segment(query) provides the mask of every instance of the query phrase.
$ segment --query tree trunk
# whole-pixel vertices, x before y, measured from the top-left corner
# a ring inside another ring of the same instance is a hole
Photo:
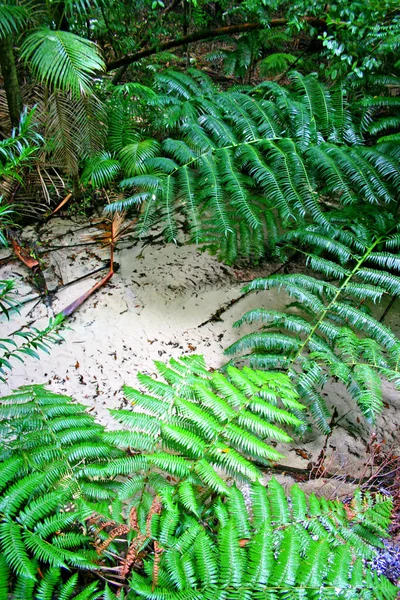
[[[23,108],[23,103],[18,78],[14,53],[13,48],[12,37],[7,36],[0,40],[0,62],[4,83],[10,119],[11,121],[12,127],[18,127],[21,113]]]
[[[57,3],[53,6],[53,12],[52,16],[57,29],[64,31],[69,31],[69,24],[66,15],[66,8],[65,3],[66,2],[62,1]]]

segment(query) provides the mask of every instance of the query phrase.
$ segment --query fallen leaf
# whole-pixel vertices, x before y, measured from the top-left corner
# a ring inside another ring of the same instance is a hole
[[[310,455],[303,449],[295,449],[295,453],[299,456],[306,460],[310,459]]]

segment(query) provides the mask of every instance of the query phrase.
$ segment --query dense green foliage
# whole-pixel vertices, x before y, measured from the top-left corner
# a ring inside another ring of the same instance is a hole
[[[296,485],[287,500],[282,487],[273,478],[266,489],[256,481],[251,487],[251,514],[236,484],[215,486],[214,464],[218,464],[211,450],[192,463],[199,443],[185,446],[186,458],[176,456],[176,435],[195,438],[195,431],[208,431],[204,424],[211,421],[207,408],[218,413],[234,409],[239,418],[249,423],[248,411],[240,408],[244,397],[285,421],[294,417],[273,404],[277,396],[290,405],[296,404],[287,379],[264,374],[262,386],[257,386],[238,370],[230,371],[237,386],[220,376],[208,373],[199,359],[193,358],[177,365],[178,372],[158,365],[171,384],[153,380],[150,388],[163,396],[161,401],[128,388],[128,397],[153,408],[174,401],[174,407],[163,420],[161,442],[156,451],[147,449],[150,418],[135,412],[119,411],[119,417],[128,427],[124,434],[105,430],[80,405],[37,386],[25,387],[0,401],[0,417],[2,445],[0,475],[0,542],[2,553],[0,598],[6,598],[11,589],[14,599],[47,598],[114,598],[110,589],[104,590],[103,577],[125,587],[125,598],[264,598],[366,598],[395,599],[396,589],[385,578],[376,576],[368,566],[389,522],[391,502],[385,498],[356,495],[351,507],[311,496],[309,501]],[[240,448],[242,439],[248,453],[248,434],[238,427],[234,445]],[[219,387],[220,396],[213,394],[204,381]],[[205,409],[197,399],[209,397]],[[149,386],[151,381],[142,375],[139,380]],[[202,470],[189,467],[203,462]],[[185,419],[179,414],[185,405]]]
[[[150,136],[158,132],[158,140],[142,136],[111,154],[96,157],[86,165],[85,175],[100,184],[112,182],[121,171],[125,176],[120,185],[134,194],[107,207],[109,211],[143,203],[138,229],[143,234],[155,223],[164,223],[167,240],[177,239],[179,212],[184,212],[192,239],[218,248],[225,260],[234,261],[240,255],[260,259],[268,246],[286,260],[295,249],[306,254],[308,267],[319,273],[317,278],[302,274],[280,275],[250,284],[246,289],[284,288],[296,301],[295,308],[306,312],[305,317],[263,310],[245,315],[241,322],[259,320],[274,328],[274,334],[261,331],[247,336],[228,348],[228,353],[252,352],[251,365],[289,369],[296,380],[302,401],[308,405],[319,427],[328,433],[330,416],[320,391],[330,374],[344,383],[368,420],[373,422],[383,407],[380,375],[398,383],[398,338],[371,315],[369,305],[399,293],[396,201],[400,178],[398,143],[390,137],[382,136],[374,146],[370,139],[397,125],[398,116],[377,118],[378,108],[397,109],[397,98],[366,99],[350,108],[343,87],[328,89],[311,76],[291,73],[292,90],[267,81],[254,88],[220,92],[204,74],[191,70],[191,77],[177,72],[165,72],[155,77],[157,96],[152,89],[128,84],[115,91],[115,103],[130,120],[132,107],[125,99],[131,93],[153,108],[146,119],[141,111],[137,113]],[[281,239],[277,234],[282,227],[289,231]],[[353,332],[369,335],[361,341]],[[297,362],[301,361],[302,371],[298,372]]]
[[[109,211],[143,204],[138,230],[139,234],[147,232],[150,226],[162,221],[167,240],[175,240],[178,234],[177,215],[183,210],[193,241],[217,245],[226,260],[233,261],[240,255],[255,258],[263,257],[266,243],[273,247],[277,228],[310,219],[334,233],[334,227],[327,218],[324,204],[328,199],[345,204],[358,205],[361,197],[370,204],[394,204],[399,178],[399,160],[397,146],[388,142],[365,147],[365,134],[373,125],[375,134],[389,125],[373,118],[373,105],[368,102],[351,111],[343,88],[328,89],[312,75],[291,74],[292,90],[268,81],[249,89],[220,92],[206,75],[191,70],[191,77],[178,72],[165,72],[155,77],[155,86],[159,93],[135,84],[122,86],[114,93],[114,107],[122,113],[126,140],[113,137],[115,115],[110,125],[110,153],[94,156],[86,166],[84,176],[97,186],[110,184],[121,170],[124,176],[120,186],[133,192],[130,197],[108,206]],[[138,107],[146,103],[152,108],[145,119],[140,109],[136,115],[141,121],[140,132],[129,127],[136,106],[126,99],[133,95],[139,99]]]
[[[261,77],[278,75],[280,83],[293,66],[304,74],[313,72],[319,64],[321,80],[337,88],[343,85],[352,99],[360,88],[365,95],[397,95],[399,67],[396,55],[400,37],[398,8],[394,0],[365,3],[359,1],[330,3],[297,1],[289,6],[280,2],[267,3],[253,0],[235,5],[225,0],[214,3],[183,0],[165,5],[163,1],[143,0],[139,2],[93,0],[75,3],[68,1],[47,3],[37,0],[33,3],[6,0],[0,4],[0,22],[1,66],[4,73],[4,90],[0,91],[0,112],[4,120],[4,134],[10,133],[10,124],[17,128],[23,105],[38,105],[37,116],[46,143],[38,164],[41,177],[34,178],[34,185],[43,185],[44,200],[50,204],[55,190],[62,196],[62,189],[53,168],[66,179],[65,186],[72,185],[75,196],[79,197],[81,168],[85,160],[97,161],[96,152],[109,151],[103,146],[107,120],[112,119],[115,102],[109,102],[114,87],[105,76],[105,71],[114,72],[119,64],[124,69],[132,65],[127,81],[149,81],[149,70],[163,74],[165,61],[183,65],[185,61],[167,51],[181,45],[190,53],[184,43],[185,35],[189,34],[200,40],[217,37],[216,46],[208,58],[223,59],[226,72],[249,84]],[[221,136],[210,122],[215,115],[229,125],[237,118],[238,108],[232,97],[229,103],[190,108],[180,116],[192,119],[202,114],[209,123],[198,123],[219,151],[222,162],[226,140],[213,138]],[[339,143],[339,139],[328,139],[328,123],[319,104],[325,102],[319,89],[309,97],[314,101],[308,116],[317,118],[318,132],[325,141]],[[276,117],[278,132],[273,127],[272,140],[282,135],[298,143],[299,130],[295,136],[281,105]],[[251,142],[254,136],[243,132],[240,123],[249,117],[256,122],[252,129],[260,127],[260,114],[243,106],[245,115],[240,116],[239,131],[230,132],[238,143]],[[335,92],[331,103],[326,99],[326,110],[332,122],[341,119],[340,97]],[[201,89],[192,82],[190,89],[183,92],[183,100],[207,97],[209,90]],[[273,90],[268,94],[261,88],[253,100],[278,102]],[[398,118],[383,112],[387,128],[398,130]],[[156,137],[171,124],[168,114],[157,122]],[[291,160],[287,168],[293,169],[297,159],[282,142],[277,145]],[[126,91],[134,116],[139,97],[128,87]],[[252,206],[251,233],[264,217]],[[192,150],[203,155],[206,141],[197,139]],[[110,163],[109,174],[116,174],[115,156],[103,155]],[[233,226],[219,215],[220,225],[229,233]],[[290,118],[298,123],[301,115],[294,117],[298,109],[292,104]],[[243,156],[235,166],[240,172],[249,157]],[[17,71],[18,59],[25,83],[21,86]],[[123,168],[137,158],[126,153]],[[173,238],[175,233],[168,216],[168,235]],[[138,131],[144,125],[140,118],[133,124]],[[260,139],[271,138],[262,126]],[[240,211],[243,200],[235,199],[235,209]],[[104,180],[93,178],[94,186],[101,186]],[[232,194],[236,194],[237,184],[231,180]],[[123,73],[117,72],[113,81],[118,83]],[[206,197],[202,204],[220,202]],[[174,85],[176,101],[182,91]],[[99,95],[109,109],[106,116]],[[261,241],[255,238],[252,243],[260,249]],[[111,143],[111,154],[120,151]],[[181,162],[167,150],[167,157]],[[186,55],[186,63],[197,62]],[[315,184],[311,173],[309,182],[312,188]],[[233,178],[229,171],[222,177]],[[315,130],[303,135],[315,136]],[[245,220],[251,217],[246,208]],[[25,200],[21,189],[17,194]],[[135,170],[134,163],[127,170]],[[209,175],[213,179],[216,168]],[[346,145],[355,141],[346,139]]]
[[[397,589],[372,571],[369,563],[389,524],[390,500],[357,493],[351,505],[309,497],[295,485],[288,497],[274,479],[265,487],[260,484],[261,470],[281,459],[273,444],[292,440],[287,429],[303,430],[308,408],[319,427],[329,434],[329,415],[321,392],[329,377],[342,381],[371,424],[383,407],[381,384],[383,378],[399,384],[399,339],[380,321],[378,303],[400,294],[398,209],[400,180],[399,60],[400,14],[396,1],[296,2],[170,0],[55,1],[6,0],[0,3],[0,63],[4,90],[0,89],[0,243],[5,242],[15,206],[24,215],[47,211],[72,192],[75,201],[102,197],[109,213],[124,209],[138,217],[137,236],[145,236],[152,227],[160,227],[168,241],[183,239],[203,244],[231,264],[244,258],[254,263],[272,255],[286,263],[299,255],[307,260],[300,273],[284,273],[252,281],[245,291],[279,289],[294,301],[279,312],[261,308],[247,313],[235,324],[261,322],[261,329],[238,340],[227,352],[249,358],[251,368],[228,365],[224,373],[208,371],[200,356],[155,366],[165,382],[140,374],[141,390],[124,389],[135,410],[112,411],[123,429],[106,431],[78,404],[33,385],[0,400],[1,465],[0,470],[0,599],[28,600],[117,598],[180,599],[395,599]],[[0,342],[0,379],[15,358],[34,357],[58,340],[59,318],[43,330],[19,331]],[[1,281],[0,308],[6,318],[17,306],[12,282]],[[196,53],[192,43],[212,40],[213,45]],[[244,481],[251,500],[241,493]]]

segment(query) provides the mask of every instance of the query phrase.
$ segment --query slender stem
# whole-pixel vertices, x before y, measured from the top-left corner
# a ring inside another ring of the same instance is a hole
[[[363,263],[365,262],[376,246],[382,242],[384,238],[382,237],[376,240],[368,249],[366,253],[360,258],[353,269],[346,278],[343,283],[338,289],[335,295],[329,304],[328,304],[320,315],[317,321],[304,341],[299,348],[295,356],[290,362],[293,363],[298,359],[306,346],[324,319],[331,308],[336,302],[339,297],[360,268]]]
[[[381,316],[379,320],[380,323],[382,323],[393,306],[397,298],[395,295],[393,295],[386,308]]]
[[[114,247],[115,245],[113,241],[110,246],[110,272],[113,273],[114,273]]]

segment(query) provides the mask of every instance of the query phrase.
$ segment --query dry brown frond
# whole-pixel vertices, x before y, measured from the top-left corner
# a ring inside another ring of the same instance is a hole
[[[132,530],[136,531],[138,534],[140,531],[137,516],[137,507],[133,506],[130,511],[129,518],[130,525]]]
[[[164,550],[158,543],[156,540],[154,543],[154,561],[153,565],[152,582],[152,590],[153,592],[158,583],[159,567],[162,554]]]
[[[94,224],[100,231],[94,234],[83,236],[84,241],[96,242],[104,247],[111,246],[115,247],[118,242],[131,232],[135,224],[134,220],[130,221],[126,224],[125,220],[126,212],[117,212],[111,217],[104,217],[94,222]]]
[[[148,515],[146,519],[146,534],[149,539],[151,536],[151,529],[150,531],[152,517],[156,514],[160,514],[162,509],[162,504],[160,499],[157,495],[153,499]]]
[[[100,544],[96,545],[96,552],[100,555],[110,544],[116,537],[129,533],[130,529],[127,525],[123,524],[117,526],[109,533],[109,537]]]

